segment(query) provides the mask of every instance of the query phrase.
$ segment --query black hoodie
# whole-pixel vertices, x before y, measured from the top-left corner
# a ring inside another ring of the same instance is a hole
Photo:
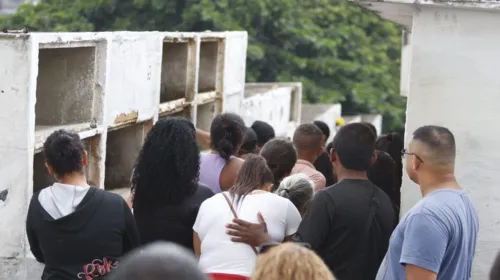
[[[118,266],[120,257],[140,244],[139,237],[134,218],[124,199],[118,195],[91,187],[74,212],[56,220],[43,208],[38,199],[40,192],[34,193],[29,207],[26,224],[28,240],[33,254],[38,261],[46,265],[41,280],[51,280],[82,279],[86,280],[103,279],[110,271]]]

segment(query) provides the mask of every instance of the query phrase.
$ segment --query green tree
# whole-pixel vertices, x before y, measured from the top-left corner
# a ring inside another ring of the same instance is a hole
[[[247,69],[247,79],[252,82],[301,81],[304,86],[304,101],[312,103],[322,102],[327,103],[342,102],[344,114],[379,113],[384,115],[384,131],[402,131],[404,126],[405,99],[399,95],[400,37],[400,27],[382,20],[375,15],[343,0],[126,0],[43,0],[36,6],[23,4],[15,14],[0,21],[0,26],[12,28],[27,27],[31,30],[46,31],[164,30],[177,31],[232,30],[247,30],[249,35],[249,43]]]

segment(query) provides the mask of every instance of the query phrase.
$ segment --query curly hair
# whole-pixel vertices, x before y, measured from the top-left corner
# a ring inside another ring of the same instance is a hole
[[[259,255],[256,263],[255,270],[250,280],[280,280],[284,279],[305,280],[333,280],[335,279],[328,268],[324,263],[319,256],[309,249],[291,242],[286,242],[271,249],[266,253]]]
[[[46,140],[43,147],[43,151],[46,161],[55,173],[56,178],[60,178],[66,174],[76,172],[83,172],[83,155],[85,151],[83,144],[78,134],[63,130],[57,130],[50,135]]]
[[[191,196],[196,191],[198,184],[200,157],[200,153],[196,138],[196,131],[194,125],[187,119],[180,117],[172,117],[163,120],[159,120],[148,134],[137,160],[132,177],[132,191],[134,194],[133,206],[135,211],[142,208],[170,203],[180,203],[187,197]]]
[[[212,122],[210,130],[211,145],[213,150],[218,152],[221,157],[228,161],[230,160],[231,155],[235,155],[238,151],[243,142],[244,136],[246,132],[246,127],[243,120],[239,115],[232,113],[224,113],[216,116]]]

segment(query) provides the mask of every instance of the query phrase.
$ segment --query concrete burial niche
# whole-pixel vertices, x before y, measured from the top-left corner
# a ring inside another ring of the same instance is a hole
[[[163,48],[161,74],[160,103],[162,103],[183,98],[186,96],[187,84],[189,45],[187,41],[185,42],[163,42]]]
[[[210,131],[210,127],[213,119],[214,119],[216,115],[220,113],[220,107],[218,101],[214,101],[206,104],[200,105],[198,105],[196,119],[196,127],[205,131]]]
[[[93,186],[99,186],[99,176],[100,172],[99,163],[100,158],[99,153],[99,147],[101,139],[101,135],[97,135],[90,138],[84,139],[82,140],[84,148],[87,153],[87,159],[88,163],[85,169],[85,174],[87,177],[88,183]],[[42,189],[51,185],[55,182],[55,178],[49,174],[47,169],[45,165],[45,157],[43,151],[40,151],[34,154],[33,169],[33,192]]]
[[[104,185],[106,190],[113,190],[116,192],[122,189],[129,189],[132,172],[146,135],[152,128],[153,122],[150,120],[145,122],[131,125],[115,130],[109,131],[107,135],[105,170],[105,181]]]
[[[198,87],[198,93],[208,92],[216,90],[217,68],[218,60],[219,45],[219,41],[209,41],[203,42],[203,40],[200,44],[199,76]]]
[[[36,90],[35,121],[37,130],[49,126],[58,126],[72,124],[91,122],[93,105],[96,64],[96,47],[76,47],[72,48],[57,48],[39,49],[38,73]]]

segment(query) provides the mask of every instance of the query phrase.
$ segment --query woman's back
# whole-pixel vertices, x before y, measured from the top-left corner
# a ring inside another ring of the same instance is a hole
[[[220,193],[205,201],[200,208],[197,219],[193,228],[200,238],[201,244],[201,253],[199,264],[202,270],[206,273],[221,273],[250,276],[255,266],[256,256],[251,247],[245,244],[236,243],[232,242],[227,234],[225,225],[231,222],[234,217],[229,206],[222,193]],[[286,237],[294,234],[299,226],[301,219],[299,212],[293,204],[288,200],[271,193],[263,191],[256,191],[244,197],[239,203],[232,202],[239,218],[252,222],[257,223],[257,215],[260,211],[266,222],[269,234],[275,241],[280,242]],[[229,197],[231,197],[226,191],[225,194]]]
[[[153,211],[146,210],[144,211],[135,211],[134,215],[141,238],[142,245],[159,241],[169,241],[184,246],[186,249],[193,250],[192,228],[197,216],[201,204],[208,198],[214,194],[207,186],[199,185],[195,193],[176,204],[166,204],[160,206]]]
[[[200,165],[199,182],[206,185],[215,193],[221,193],[220,177],[223,170],[227,163],[225,159],[223,159],[220,155],[212,153],[200,153]]]
[[[110,271],[118,266],[118,260],[126,253],[139,245],[139,238],[134,221],[127,204],[120,196],[95,188],[90,188],[86,195],[76,208],[74,212],[56,219],[52,217],[39,200],[39,193],[34,194],[30,204],[27,220],[27,232],[32,252],[37,260],[44,263],[45,267],[42,279],[88,279],[85,277],[98,277],[107,275]]]

